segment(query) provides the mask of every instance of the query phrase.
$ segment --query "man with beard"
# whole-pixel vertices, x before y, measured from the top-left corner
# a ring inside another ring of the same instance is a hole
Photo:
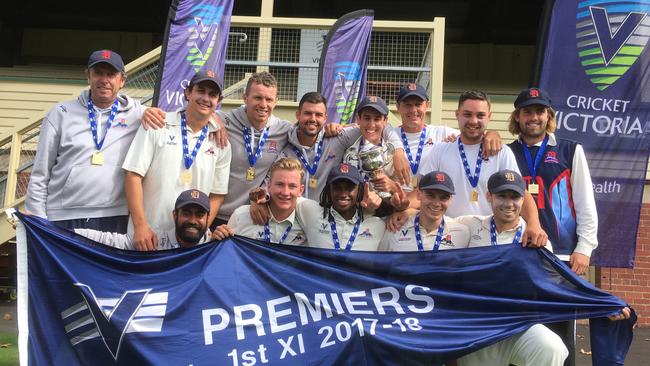
[[[549,235],[557,256],[579,275],[585,274],[589,267],[591,253],[598,245],[598,221],[592,182],[585,154],[581,145],[573,141],[556,138],[554,134],[557,125],[550,98],[544,90],[536,88],[521,91],[514,103],[515,109],[510,116],[509,131],[519,138],[509,145],[515,155],[520,170],[536,203],[542,226]],[[575,322],[563,322],[549,325],[566,341],[570,354],[565,365],[575,365]]]
[[[490,176],[498,171],[507,169],[519,172],[514,155],[510,149],[506,146],[495,156],[486,159],[482,154],[484,133],[491,118],[490,103],[486,94],[476,90],[471,90],[460,94],[456,116],[461,134],[456,143],[438,144],[423,163],[421,172],[425,173],[433,170],[446,172],[452,179],[455,184],[456,196],[449,206],[447,213],[450,217],[456,217],[462,215],[488,215],[492,212],[489,202],[485,199],[487,191],[487,182]],[[540,226],[536,207],[530,194],[526,193],[522,215],[528,221],[528,226],[523,235],[524,245],[541,246],[545,245],[547,241],[547,236]]]
[[[171,230],[174,226],[167,213],[171,210],[171,201],[181,192],[190,188],[210,193],[210,219],[214,218],[218,212],[227,191],[231,157],[231,149],[229,145],[222,149],[217,144],[216,133],[219,128],[214,117],[214,112],[221,98],[222,84],[212,70],[201,70],[194,75],[184,93],[187,103],[186,107],[166,115],[166,128],[154,131],[139,129],[122,166],[126,172],[125,187],[130,215],[130,220],[128,233],[133,235],[135,247],[140,250],[154,250],[158,242],[155,233]]]
[[[429,97],[424,87],[415,83],[408,83],[400,88],[396,101],[397,110],[400,115],[401,125],[396,131],[400,136],[409,162],[412,175],[410,185],[403,187],[408,193],[408,197],[411,203],[411,207],[418,208],[419,204],[414,188],[417,187],[417,176],[421,174],[422,163],[431,152],[435,145],[455,139],[459,131],[447,126],[441,126],[429,125],[425,123],[425,117],[429,107]],[[502,144],[499,133],[494,131],[486,131],[485,136],[482,142],[484,156],[489,157],[494,156],[500,152]]]
[[[364,181],[358,169],[352,165],[344,163],[333,168],[330,172],[319,202],[306,199],[299,202],[296,209],[298,221],[305,232],[308,246],[312,247],[342,250],[357,250],[376,251],[385,230],[385,224],[379,217],[364,215],[361,203],[367,190],[364,186]]]
[[[468,227],[445,215],[447,209],[455,192],[452,180],[445,172],[435,171],[426,174],[419,181],[416,193],[420,203],[420,210],[411,215],[402,228],[396,232],[386,232],[379,246],[379,251],[433,251],[464,248],[468,247],[469,237]]]
[[[304,189],[304,182],[305,171],[297,159],[281,158],[273,164],[270,170],[270,180],[268,186],[269,195],[268,208],[270,212],[270,218],[262,225],[254,224],[249,213],[250,209],[248,205],[238,207],[230,217],[228,224],[217,226],[212,235],[213,239],[221,240],[235,234],[272,243],[295,245],[304,244],[305,236],[301,227],[295,218],[295,209],[297,200],[301,195]]]
[[[173,230],[158,232],[156,235],[158,239],[157,246],[153,248],[147,248],[144,250],[162,250],[180,248],[178,247],[187,248],[209,241],[209,237],[206,233],[210,206],[210,200],[206,194],[198,190],[193,189],[182,192],[176,200],[172,213],[173,221],[175,225]],[[98,231],[90,229],[73,229],[76,233],[103,244],[111,246],[119,249],[132,250],[137,250],[134,241],[133,235]]]

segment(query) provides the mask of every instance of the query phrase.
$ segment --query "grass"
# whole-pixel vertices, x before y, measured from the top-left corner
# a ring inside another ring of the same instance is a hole
[[[0,366],[14,366],[19,365],[18,349],[17,344],[17,334],[11,333],[0,333]]]

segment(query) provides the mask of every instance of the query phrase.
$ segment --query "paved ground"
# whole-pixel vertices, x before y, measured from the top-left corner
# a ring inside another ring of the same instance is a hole
[[[634,339],[630,350],[626,359],[625,366],[646,366],[650,365],[650,328],[637,328],[634,332]],[[589,342],[589,327],[584,325],[578,325],[577,332],[578,338],[576,350],[576,366],[591,366],[591,357],[585,354],[581,354],[580,350],[582,349],[586,352],[591,352],[591,348]]]
[[[646,366],[650,365],[650,328],[637,328],[635,332],[634,340],[632,346],[625,363],[626,366]],[[17,332],[16,313],[16,307],[15,302],[11,302],[0,300],[0,333],[6,333]],[[589,342],[589,327],[584,325],[578,325],[577,331],[578,339],[576,361],[577,366],[591,366],[591,357],[587,354],[580,352],[581,348],[586,353],[592,352]]]

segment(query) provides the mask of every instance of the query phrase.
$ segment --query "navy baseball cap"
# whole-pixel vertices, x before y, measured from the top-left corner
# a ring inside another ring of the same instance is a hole
[[[357,114],[363,109],[369,107],[374,109],[384,116],[387,116],[389,112],[388,107],[386,103],[382,98],[375,96],[365,96],[357,106]]]
[[[510,170],[503,170],[493,174],[488,181],[488,188],[489,192],[493,193],[497,193],[509,190],[517,193],[521,196],[523,196],[526,189],[526,185],[523,179],[520,174],[514,171]]]
[[[543,89],[535,88],[530,88],[520,92],[514,103],[515,108],[517,109],[531,105],[542,105],[547,107],[551,107],[551,100],[548,94]]]
[[[90,55],[87,68],[89,69],[95,65],[101,63],[106,63],[110,65],[117,70],[121,72],[125,72],[125,68],[124,63],[120,55],[114,51],[108,50],[99,50],[95,51]]]
[[[363,179],[359,171],[356,167],[346,163],[343,163],[331,169],[328,176],[327,182],[328,184],[341,179],[346,179],[350,181],[355,184],[363,183]]]
[[[397,102],[401,102],[404,99],[411,96],[416,96],[423,100],[429,100],[429,98],[425,89],[425,88],[418,84],[414,83],[410,83],[401,87],[398,94],[397,98]]]
[[[191,79],[188,87],[191,87],[195,85],[204,81],[210,81],[214,83],[217,87],[220,93],[223,91],[222,84],[220,80],[212,70],[201,70],[195,74]]]
[[[210,201],[208,196],[204,193],[198,190],[194,189],[190,189],[183,192],[179,195],[176,201],[175,205],[175,209],[182,208],[193,204],[199,206],[208,212],[210,211]]]
[[[451,194],[455,194],[455,189],[452,181],[450,177],[445,173],[441,171],[432,171],[423,176],[420,180],[417,187],[421,190],[425,190],[432,189],[439,190],[447,192]]]

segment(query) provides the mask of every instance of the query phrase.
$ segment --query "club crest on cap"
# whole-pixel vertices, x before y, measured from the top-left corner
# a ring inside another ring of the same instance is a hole
[[[109,59],[111,58],[111,54],[110,51],[106,50],[104,50],[103,52],[102,50],[101,57],[104,59]]]
[[[436,174],[436,180],[439,182],[444,182],[445,180],[445,175],[441,173],[437,173],[439,174]]]
[[[369,99],[370,102],[375,103],[377,102],[377,97],[375,96],[370,96]]]
[[[417,85],[414,83],[409,83],[407,86],[408,89],[412,91],[416,90],[417,89]]]
[[[210,70],[206,72],[207,76],[211,77],[215,77],[215,73],[212,71]]]
[[[539,90],[535,89],[531,89],[529,95],[531,96],[529,97],[535,98],[539,97]]]
[[[346,164],[342,164],[340,167],[340,172],[346,174],[349,172],[349,166]]]
[[[504,176],[507,181],[513,182],[515,181],[515,177],[513,173],[507,172],[509,173],[505,173]]]
[[[193,190],[192,192],[191,190],[190,196],[194,199],[198,199],[199,197],[199,191],[195,190]]]

